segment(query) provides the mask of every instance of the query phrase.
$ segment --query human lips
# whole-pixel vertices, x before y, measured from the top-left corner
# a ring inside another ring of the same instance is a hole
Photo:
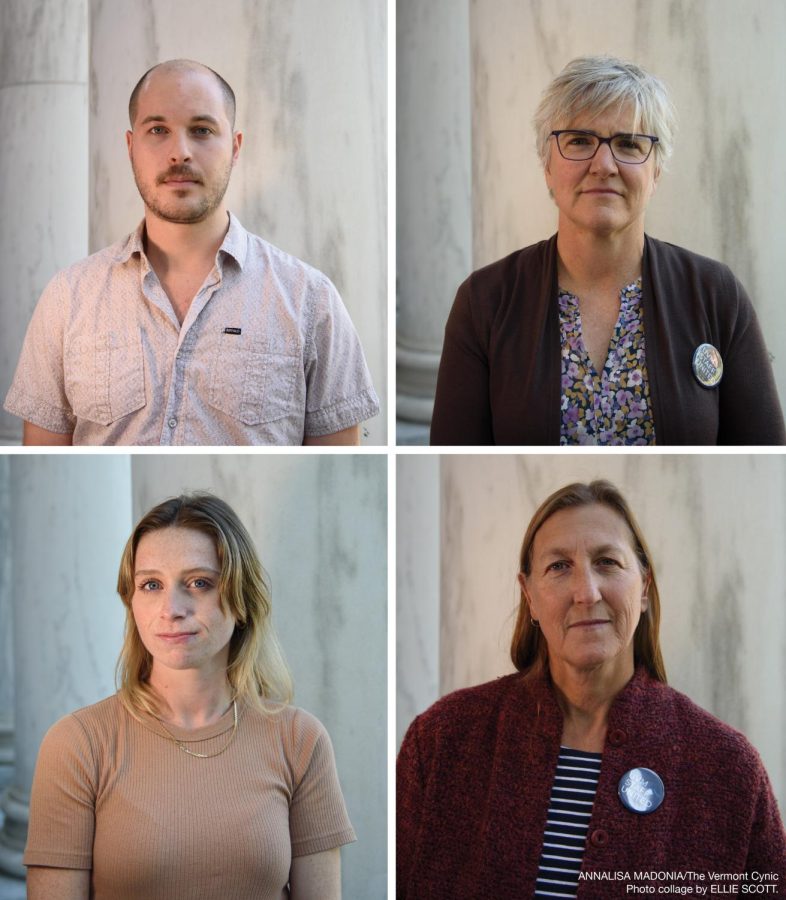
[[[610,624],[610,620],[606,619],[591,619],[589,620],[582,620],[572,623],[567,627],[572,628],[591,628],[598,627],[603,625]]]
[[[172,632],[168,633],[158,633],[156,637],[168,643],[184,643],[196,636],[196,632]]]

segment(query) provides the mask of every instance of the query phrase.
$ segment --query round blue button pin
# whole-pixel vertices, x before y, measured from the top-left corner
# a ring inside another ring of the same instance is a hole
[[[640,767],[629,770],[620,780],[618,790],[619,797],[623,805],[633,812],[640,814],[647,814],[655,811],[662,804],[665,794],[665,790],[663,782],[656,772],[647,768]]]

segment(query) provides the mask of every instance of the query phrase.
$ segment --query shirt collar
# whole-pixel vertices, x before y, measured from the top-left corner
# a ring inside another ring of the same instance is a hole
[[[237,263],[242,271],[246,259],[248,247],[248,233],[234,214],[229,212],[230,225],[227,233],[218,252],[231,256]],[[118,252],[115,256],[115,261],[122,264],[128,261],[133,254],[139,253],[142,258],[144,254],[144,238],[145,220],[143,219],[135,230],[121,244]]]

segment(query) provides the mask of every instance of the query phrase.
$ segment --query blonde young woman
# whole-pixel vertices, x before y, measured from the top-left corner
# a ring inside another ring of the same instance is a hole
[[[318,720],[289,704],[292,683],[271,626],[270,592],[249,534],[227,503],[208,494],[194,494],[165,501],[142,518],[127,543],[120,565],[117,589],[127,610],[126,633],[118,667],[120,689],[114,696],[65,717],[50,729],[40,748],[32,792],[29,835],[25,856],[29,900],[246,900],[250,899],[335,900],[341,896],[339,846],[355,839],[340,791],[330,739]]]

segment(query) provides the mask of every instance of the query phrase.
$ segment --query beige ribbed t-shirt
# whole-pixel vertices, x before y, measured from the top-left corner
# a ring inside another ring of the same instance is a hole
[[[291,706],[266,716],[240,703],[238,731],[225,753],[206,760],[189,756],[167,737],[158,720],[144,715],[144,725],[134,719],[115,696],[62,718],[49,730],[40,748],[33,785],[25,865],[92,870],[90,896],[96,900],[280,900],[289,896],[287,885],[292,857],[324,851],[355,840],[340,790],[331,743],[323,726],[311,714]],[[192,732],[168,726],[172,734],[196,752],[212,753],[224,746],[232,731],[232,711],[215,724]]]

